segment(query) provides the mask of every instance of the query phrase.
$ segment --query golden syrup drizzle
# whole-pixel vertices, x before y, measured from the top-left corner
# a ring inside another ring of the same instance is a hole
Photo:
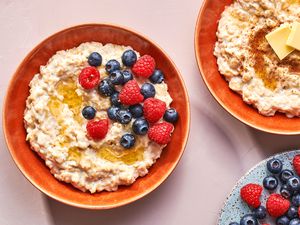
[[[72,147],[68,149],[68,155],[67,159],[69,160],[76,161],[78,163],[79,163],[82,157],[82,150],[78,148],[74,147]]]
[[[300,4],[300,0],[288,0],[287,2],[290,4]]]

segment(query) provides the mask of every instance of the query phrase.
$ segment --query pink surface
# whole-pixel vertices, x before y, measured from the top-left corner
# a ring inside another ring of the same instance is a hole
[[[267,134],[253,130],[242,124],[233,118],[219,106],[211,96],[201,80],[195,60],[193,43],[195,22],[202,1],[193,0],[183,1],[166,0],[162,1],[140,1],[136,0],[116,1],[106,0],[84,1],[49,1],[22,1],[0,0],[0,66],[1,70],[0,81],[0,97],[2,102],[10,78],[18,65],[27,53],[37,44],[52,33],[72,25],[91,22],[112,22],[130,27],[148,36],[162,47],[172,58],[184,77],[190,95],[192,115],[191,131],[188,145],[184,155],[175,171],[166,182],[155,191],[146,197],[130,205],[107,211],[88,211],[67,206],[47,198],[32,186],[21,174],[13,162],[8,152],[2,134],[0,140],[1,145],[0,158],[0,225],[42,224],[49,225],[75,225],[84,224],[97,225],[101,224],[112,225],[152,225],[195,224],[212,225],[216,223],[219,210],[226,196],[240,176],[256,163],[275,152],[298,147],[300,140],[299,136],[289,137]]]

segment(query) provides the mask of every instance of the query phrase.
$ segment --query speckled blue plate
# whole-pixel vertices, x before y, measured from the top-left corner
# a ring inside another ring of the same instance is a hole
[[[296,154],[300,154],[300,150],[295,150],[278,154],[271,157],[262,161],[255,166],[248,172],[238,181],[230,195],[228,196],[222,209],[220,213],[220,216],[218,221],[218,225],[229,225],[230,222],[240,222],[240,219],[243,215],[251,213],[251,209],[240,199],[240,188],[249,183],[253,183],[262,184],[263,178],[269,173],[266,168],[266,164],[268,160],[275,157],[283,161],[283,169],[292,169],[291,163],[293,158]],[[261,200],[263,205],[265,206],[266,198],[269,194],[269,191],[265,190],[264,189]],[[265,220],[260,222],[274,224],[276,223],[270,218],[266,218]],[[279,191],[278,189],[273,192]]]

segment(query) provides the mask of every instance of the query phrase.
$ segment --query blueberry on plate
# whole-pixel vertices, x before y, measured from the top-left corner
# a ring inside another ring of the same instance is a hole
[[[287,184],[288,189],[292,191],[299,191],[300,189],[300,179],[298,177],[294,176],[292,176],[292,177],[288,179]]]
[[[144,135],[148,132],[149,128],[149,123],[143,118],[140,118],[136,119],[133,123],[132,128],[134,133],[138,135]]]
[[[126,134],[125,134],[121,137],[120,142],[121,146],[122,146],[127,149],[128,149],[134,146],[135,142],[135,138],[134,135],[128,133]]]
[[[163,117],[165,121],[172,123],[174,123],[178,120],[178,116],[179,118],[177,111],[173,108],[169,108],[171,109],[167,109],[165,112]]]
[[[96,67],[101,65],[102,63],[102,57],[98,52],[94,52],[90,54],[88,58],[88,62],[90,66],[94,66]]]
[[[122,72],[124,79],[124,84],[128,82],[128,81],[133,79],[133,75],[132,75],[131,71],[127,70],[126,70],[122,71]]]
[[[112,105],[117,106],[121,106],[121,104],[119,98],[119,91],[118,93],[117,91],[113,93],[110,97],[110,101]]]
[[[106,70],[109,74],[116,70],[120,70],[120,64],[117,60],[113,59],[111,60],[110,60],[106,63],[105,68]]]
[[[98,89],[99,93],[105,96],[111,96],[115,91],[114,85],[113,85],[109,79],[105,79],[101,81],[98,87]]]
[[[280,189],[280,193],[284,198],[289,199],[292,195],[292,193],[288,188],[286,184],[282,185]]]
[[[164,75],[162,71],[157,69],[156,69],[150,77],[151,78],[149,78],[151,82],[155,84],[162,83],[164,80]]]
[[[300,205],[300,194],[298,194],[292,197],[292,201],[291,202],[293,206],[299,207]]]
[[[289,224],[290,225],[300,225],[300,219],[296,218],[294,219],[292,219]]]
[[[277,217],[276,224],[277,225],[289,225],[290,221],[288,217],[286,216],[282,216],[278,218]]]
[[[229,223],[229,225],[240,225],[240,224],[236,222],[233,222]]]
[[[286,215],[289,219],[293,219],[298,217],[298,208],[294,206],[291,206],[286,214]]]
[[[96,109],[91,106],[87,106],[82,109],[82,114],[85,119],[90,120],[94,118],[96,114]]]
[[[278,181],[276,177],[272,175],[270,175],[266,177],[263,180],[263,185],[265,189],[270,190],[274,190],[276,189],[278,185]]]
[[[129,110],[134,118],[139,118],[143,116],[143,106],[141,104],[137,104],[135,105],[129,106]]]
[[[124,109],[120,109],[116,114],[117,121],[121,123],[122,124],[126,124],[130,123],[130,122],[132,118],[132,116],[130,112],[128,111],[130,110]]]
[[[121,56],[123,64],[128,67],[132,67],[135,63],[137,59],[137,57],[136,53],[132,50],[127,50],[122,54],[122,58]]]
[[[294,177],[294,174],[291,170],[285,169],[281,171],[279,175],[279,178],[282,183],[286,183],[288,179],[292,177],[293,175]]]
[[[240,221],[240,225],[258,225],[258,222],[254,215],[250,214],[246,214],[248,215],[243,216]]]
[[[112,72],[111,72],[109,76],[109,78],[112,83],[112,84],[117,85],[123,84],[124,82],[124,78],[122,72],[120,70],[116,70]]]
[[[283,164],[282,164],[281,160],[274,158],[270,159],[267,163],[267,167],[268,171],[274,174],[279,174],[281,172]]]
[[[110,107],[109,107],[107,111],[108,117],[112,120],[116,121],[117,119],[117,113],[120,109],[120,108],[116,106],[112,106]]]
[[[266,209],[264,206],[259,206],[259,207],[253,210],[254,216],[258,219],[263,219],[265,218],[267,214]]]
[[[144,83],[141,87],[141,91],[140,91],[141,93],[144,97],[144,99],[152,97],[154,97],[156,92],[155,89],[155,88],[152,84],[148,83]]]

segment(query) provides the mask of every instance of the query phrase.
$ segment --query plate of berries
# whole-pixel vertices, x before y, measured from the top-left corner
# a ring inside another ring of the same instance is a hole
[[[300,177],[300,150],[292,151],[281,153],[264,160],[251,169],[245,176],[240,179],[227,199],[221,211],[218,223],[220,225],[293,225],[300,225]]]

